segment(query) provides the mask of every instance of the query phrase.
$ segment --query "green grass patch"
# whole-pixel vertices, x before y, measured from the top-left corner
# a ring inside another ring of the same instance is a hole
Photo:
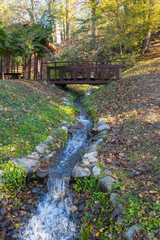
[[[148,239],[148,233],[155,235],[159,238],[159,231],[158,233],[160,219],[160,215],[158,214],[160,209],[160,202],[156,201],[150,202],[149,196],[157,194],[157,191],[152,191],[152,184],[148,185],[147,192],[145,186],[141,189],[143,192],[137,194],[137,185],[133,183],[129,185],[127,181],[116,181],[113,186],[113,191],[120,194],[119,204],[123,206],[123,211],[120,216],[121,216],[122,221],[118,223],[118,216],[110,219],[110,215],[113,211],[115,207],[112,206],[109,199],[110,193],[101,193],[99,186],[99,178],[93,176],[89,178],[84,178],[83,180],[77,179],[74,188],[77,193],[77,197],[80,197],[81,193],[86,194],[86,201],[85,212],[82,219],[82,223],[80,229],[78,237],[79,240],[85,240],[94,239],[107,240],[111,239],[116,240],[125,239],[125,233],[127,229],[135,224],[140,225],[142,229],[138,239]]]
[[[1,128],[0,131],[0,162],[5,159],[9,159],[15,157],[21,157],[30,153],[33,151],[35,146],[44,141],[54,128],[56,128],[61,125],[63,120],[70,122],[75,120],[75,116],[77,111],[73,104],[69,105],[69,106],[64,103],[64,97],[71,100],[71,96],[66,93],[55,88],[52,90],[44,86],[39,83],[32,83],[5,81],[0,81],[0,110],[1,114],[0,123]]]

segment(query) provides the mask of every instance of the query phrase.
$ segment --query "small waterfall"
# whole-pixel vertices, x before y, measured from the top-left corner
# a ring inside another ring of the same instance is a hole
[[[40,202],[37,210],[37,214],[31,218],[23,233],[21,235],[20,239],[31,240],[72,240],[75,232],[76,224],[72,218],[70,218],[71,213],[69,210],[69,205],[71,204],[71,200],[69,196],[64,199],[60,196],[65,192],[66,186],[66,180],[64,179],[49,179],[49,191],[47,195],[46,194],[46,199],[42,202]]]
[[[53,158],[53,162],[49,163],[48,171],[50,175],[48,182],[48,192],[45,197],[43,201],[39,203],[36,214],[31,218],[25,228],[21,233],[20,240],[73,240],[75,235],[76,227],[76,222],[72,215],[70,208],[72,204],[72,200],[67,189],[69,182],[69,176],[76,162],[80,160],[82,149],[87,145],[88,139],[88,132],[92,124],[88,118],[81,104],[77,103],[78,106],[82,111],[80,115],[77,119],[77,124],[73,130],[72,135],[68,140],[66,146],[56,160]]]

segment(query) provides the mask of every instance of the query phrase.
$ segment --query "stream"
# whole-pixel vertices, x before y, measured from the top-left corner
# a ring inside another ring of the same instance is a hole
[[[72,170],[75,165],[81,158],[82,153],[86,146],[89,140],[90,131],[92,126],[92,122],[90,121],[88,116],[84,109],[83,105],[78,101],[74,105],[82,111],[77,118],[77,123],[72,129],[72,134],[70,134],[66,144],[64,148],[60,154],[48,164],[49,179],[48,180],[48,192],[45,196],[43,201],[39,202],[37,209],[36,214],[32,216],[28,223],[23,230],[20,235],[20,240],[71,240],[75,239],[76,227],[76,220],[70,209],[72,205],[72,199],[68,190],[69,184],[70,175]]]

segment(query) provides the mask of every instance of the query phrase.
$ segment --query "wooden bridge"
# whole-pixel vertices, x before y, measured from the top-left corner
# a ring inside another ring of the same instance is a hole
[[[52,81],[53,84],[61,85],[74,84],[89,84],[96,85],[107,84],[112,81],[115,80],[119,79],[121,75],[121,68],[122,62],[111,62],[90,61],[69,61],[67,62],[51,62],[47,68],[47,80]]]

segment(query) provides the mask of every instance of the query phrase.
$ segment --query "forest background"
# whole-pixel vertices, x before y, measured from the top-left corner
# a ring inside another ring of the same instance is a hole
[[[134,65],[138,55],[146,53],[149,49],[150,41],[159,31],[160,15],[160,0],[87,0],[83,1],[77,0],[23,0],[19,1],[15,0],[0,0],[0,56],[4,56],[8,53],[14,55],[15,62],[20,62],[25,66],[26,59],[32,55],[36,50],[41,58],[47,51],[44,46],[47,41],[53,42],[59,48],[59,53],[54,55],[54,59],[63,60],[112,60],[124,60],[130,65]],[[28,22],[32,27],[27,29],[22,26]]]

